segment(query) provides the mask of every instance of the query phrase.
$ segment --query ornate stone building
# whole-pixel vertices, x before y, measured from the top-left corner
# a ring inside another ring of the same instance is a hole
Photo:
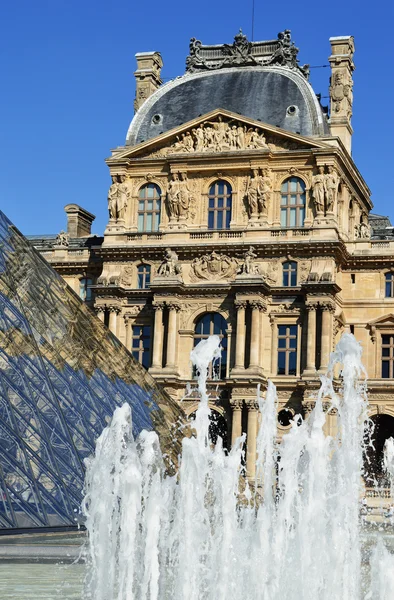
[[[137,54],[135,115],[129,127],[125,144],[115,149],[107,160],[112,182],[108,195],[109,220],[102,239],[89,235],[93,216],[76,205],[67,205],[68,233],[33,242],[78,293],[82,294],[106,324],[173,397],[180,401],[189,415],[198,407],[189,355],[194,343],[214,332],[222,336],[222,361],[212,367],[212,435],[221,434],[227,445],[244,430],[247,434],[247,474],[253,478],[257,421],[256,386],[264,393],[268,377],[277,385],[279,400],[278,435],[287,431],[295,414],[304,415],[310,408],[334,346],[344,331],[352,332],[364,347],[364,361],[369,374],[370,408],[382,440],[394,431],[394,240],[388,219],[371,214],[370,191],[351,156],[354,53],[353,37],[331,37],[330,108],[323,107],[308,81],[309,65],[300,66],[289,31],[283,31],[276,40],[250,43],[240,31],[232,45],[207,46],[192,38],[184,75],[163,85],[160,79],[162,60],[159,53]],[[335,414],[328,414],[327,431],[335,427]]]

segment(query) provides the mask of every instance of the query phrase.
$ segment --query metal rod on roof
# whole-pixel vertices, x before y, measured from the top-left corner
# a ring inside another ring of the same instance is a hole
[[[255,0],[252,0],[252,31],[251,40],[254,41],[254,14],[255,4]]]

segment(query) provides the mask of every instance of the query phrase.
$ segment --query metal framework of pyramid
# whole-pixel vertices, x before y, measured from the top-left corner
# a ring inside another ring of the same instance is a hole
[[[93,453],[95,441],[109,421],[115,408],[126,401],[132,406],[134,435],[144,429],[157,429],[162,444],[176,457],[178,450],[171,427],[180,417],[179,409],[91,311],[0,211],[0,528],[58,527],[75,525],[82,497],[85,457]]]

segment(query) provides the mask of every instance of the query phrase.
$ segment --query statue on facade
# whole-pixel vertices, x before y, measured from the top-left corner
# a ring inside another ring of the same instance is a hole
[[[355,239],[370,239],[371,235],[371,231],[370,226],[368,223],[362,222],[359,224],[354,226],[354,235]]]
[[[180,185],[178,173],[173,173],[172,178],[169,184],[167,192],[167,204],[170,221],[179,219],[179,206],[180,200],[179,196],[180,190]]]
[[[258,128],[253,128],[255,129],[250,129],[248,133],[248,141],[247,146],[252,149],[255,149],[264,148],[264,149],[268,148],[264,134],[259,132]]]
[[[257,258],[257,254],[254,253],[254,247],[250,246],[248,250],[245,251],[244,256],[244,261],[240,268],[240,273],[247,275],[254,275],[259,274],[259,268],[255,261],[253,260]]]
[[[62,230],[57,236],[56,239],[55,244],[56,246],[67,247],[69,246],[69,237],[68,233],[67,233]]]
[[[266,214],[272,191],[272,185],[271,180],[268,169],[264,169],[263,174],[260,178],[260,189],[258,197],[258,211],[260,216],[264,215]]]
[[[109,189],[108,196],[108,204],[109,216],[111,220],[124,220],[125,214],[127,208],[130,195],[129,189],[126,183],[126,176],[122,175],[118,177],[114,176],[112,178],[112,183]]]
[[[248,206],[249,217],[251,218],[257,216],[259,203],[258,197],[260,192],[260,180],[257,168],[252,170],[252,176],[249,180],[246,195]]]
[[[326,187],[326,176],[324,173],[324,166],[320,165],[318,168],[318,173],[312,177],[312,197],[315,208],[317,214],[324,214],[325,203]]]
[[[340,181],[339,177],[336,171],[333,166],[329,165],[328,168],[328,172],[325,176],[326,205],[326,212],[332,213],[336,204],[338,194],[338,190]]]
[[[108,202],[109,218],[116,221],[117,208],[116,210],[117,203],[118,187],[119,185],[115,176],[112,179],[112,183],[109,189],[108,196]]]
[[[173,277],[181,274],[181,265],[179,264],[178,257],[177,253],[169,248],[167,248],[165,252],[164,259],[158,269],[157,274],[163,277]]]
[[[191,199],[191,194],[188,185],[187,177],[186,173],[181,173],[180,176],[178,196],[179,198],[179,202],[178,209],[179,217],[187,218]]]

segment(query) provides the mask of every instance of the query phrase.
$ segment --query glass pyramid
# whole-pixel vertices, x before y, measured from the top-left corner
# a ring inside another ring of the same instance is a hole
[[[175,460],[179,451],[178,441],[172,435],[180,415],[179,409],[121,344],[0,211],[0,528],[54,527],[75,525],[81,501],[84,475],[84,458],[93,452],[95,441],[110,419],[115,408],[127,401],[133,408],[134,435],[143,428],[156,429],[167,454]]]

